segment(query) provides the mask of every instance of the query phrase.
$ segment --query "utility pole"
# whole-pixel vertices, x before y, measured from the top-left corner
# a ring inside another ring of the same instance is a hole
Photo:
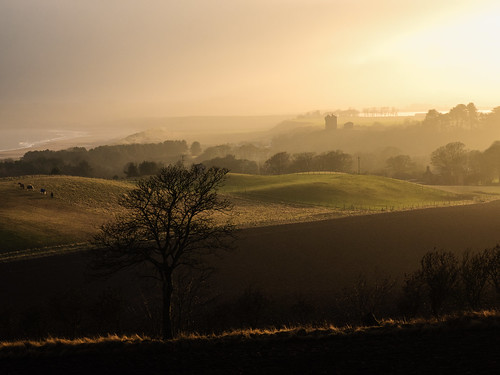
[[[360,158],[358,155],[357,159],[358,165],[358,176],[360,173]]]

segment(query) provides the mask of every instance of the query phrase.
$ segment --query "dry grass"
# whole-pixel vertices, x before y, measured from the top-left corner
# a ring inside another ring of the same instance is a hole
[[[35,248],[87,241],[94,234],[101,223],[112,217],[113,213],[119,211],[116,202],[119,195],[129,189],[131,185],[123,182],[65,176],[27,176],[20,178],[8,178],[0,179],[0,193],[5,202],[0,207],[0,251],[5,252],[29,248]],[[18,185],[19,182],[34,185],[34,191],[21,190]],[[47,195],[39,194],[42,187],[46,189]],[[51,192],[55,193],[53,198],[49,197]]]
[[[443,320],[406,322],[388,321],[377,327],[293,327],[276,330],[244,330],[209,336],[185,335],[174,340],[163,341],[135,335],[129,336],[112,335],[104,337],[70,340],[51,338],[41,341],[20,341],[0,344],[0,372],[11,374],[56,373],[87,374],[109,373],[188,374],[278,374],[331,373],[354,374],[368,373],[379,374],[465,373],[486,374],[498,372],[498,351],[499,317],[497,313],[481,312],[459,317],[448,317]]]
[[[105,336],[70,339],[49,337],[43,340],[21,340],[9,342],[0,342],[0,358],[2,357],[36,351],[48,352],[59,351],[72,348],[78,350],[86,350],[90,348],[117,347],[140,345],[166,345],[170,347],[181,346],[188,344],[212,344],[227,343],[253,340],[277,340],[300,339],[310,340],[340,337],[367,335],[397,335],[403,332],[438,332],[477,330],[487,330],[493,327],[500,328],[500,312],[496,310],[484,310],[480,311],[452,314],[438,318],[426,319],[422,318],[407,320],[388,319],[380,321],[380,326],[351,326],[337,327],[327,323],[320,325],[311,325],[261,329],[243,329],[227,331],[220,334],[202,335],[195,333],[182,333],[175,339],[166,341],[138,334],[132,335],[120,335],[112,334]]]

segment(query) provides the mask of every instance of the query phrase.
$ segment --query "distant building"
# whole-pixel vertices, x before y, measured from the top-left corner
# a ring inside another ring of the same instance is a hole
[[[353,129],[354,125],[354,123],[352,122],[346,122],[343,127],[345,129]]]
[[[330,114],[325,117],[325,129],[328,130],[336,130],[337,128],[337,116],[333,115],[334,114]]]

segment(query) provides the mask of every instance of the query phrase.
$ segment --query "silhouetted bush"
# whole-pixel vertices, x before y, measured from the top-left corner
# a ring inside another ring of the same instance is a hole
[[[253,287],[248,287],[243,293],[235,302],[233,309],[235,317],[237,317],[242,328],[257,328],[266,322],[268,315],[270,304],[270,299],[263,293],[261,289]]]
[[[500,247],[498,244],[495,248],[487,249],[484,252],[484,259],[487,263],[487,267],[488,279],[489,283],[493,286],[496,292],[497,297],[500,301]]]
[[[441,314],[444,304],[451,299],[457,286],[459,271],[457,258],[452,252],[433,251],[425,254],[421,261],[421,268],[418,272],[418,277],[420,277],[424,286],[424,289],[429,301],[432,313],[436,318]]]
[[[405,276],[402,287],[402,293],[398,300],[398,307],[401,314],[405,317],[414,318],[422,310],[424,302],[423,289],[424,285],[419,273],[413,273]]]
[[[481,306],[488,278],[488,264],[485,253],[473,254],[468,251],[463,254],[459,272],[462,293],[470,309],[474,310],[479,308]]]

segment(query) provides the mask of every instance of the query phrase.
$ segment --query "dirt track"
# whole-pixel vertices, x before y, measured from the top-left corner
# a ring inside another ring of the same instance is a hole
[[[468,248],[480,250],[500,243],[500,201],[483,204],[369,215],[322,221],[247,229],[240,231],[236,250],[215,263],[219,269],[214,280],[223,293],[237,294],[249,286],[259,287],[268,292],[289,293],[308,293],[336,289],[350,282],[360,273],[372,274],[374,270],[399,276],[416,269],[422,255],[435,247],[459,253]],[[69,288],[79,288],[86,282],[84,274],[86,259],[81,253],[12,263],[0,264],[0,301],[7,305],[14,306],[19,303],[36,305],[38,301],[46,299],[48,293],[56,294]],[[99,282],[93,282],[87,288],[100,288]]]

